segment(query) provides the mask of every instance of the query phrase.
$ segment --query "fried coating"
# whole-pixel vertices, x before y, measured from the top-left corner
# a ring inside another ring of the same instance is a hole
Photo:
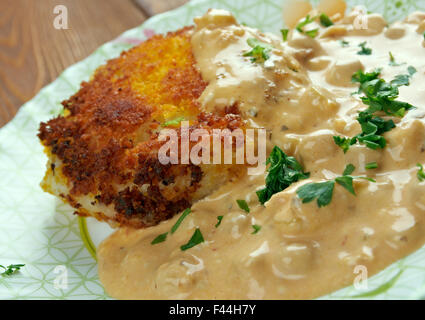
[[[44,190],[62,198],[76,209],[76,213],[82,216],[90,215],[116,226],[131,226],[137,228],[151,226],[180,212],[196,201],[209,194],[220,185],[242,174],[244,167],[236,165],[174,164],[162,165],[158,159],[158,150],[164,142],[158,140],[158,133],[164,122],[182,117],[190,122],[190,131],[200,128],[210,131],[215,128],[226,129],[244,128],[244,124],[234,106],[220,115],[202,113],[197,100],[207,85],[196,68],[196,63],[192,53],[190,39],[191,28],[187,27],[164,36],[158,35],[127,51],[98,68],[90,81],[82,83],[79,91],[67,100],[63,101],[64,115],[41,124],[38,135],[49,159],[46,174],[41,185]]]

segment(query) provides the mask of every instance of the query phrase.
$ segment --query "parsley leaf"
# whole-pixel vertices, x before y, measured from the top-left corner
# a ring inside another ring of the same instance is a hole
[[[176,222],[172,227],[170,231],[171,234],[173,234],[178,228],[184,219],[191,211],[191,209],[190,208],[186,208]],[[169,232],[167,232],[157,236],[151,243],[152,245],[163,242],[166,240],[168,233]]]
[[[415,74],[417,72],[416,68],[412,66],[408,66],[407,70],[410,76],[414,76],[412,75]]]
[[[382,134],[390,130],[395,127],[393,120],[385,120],[381,117],[375,116],[365,111],[359,113],[357,120],[360,124],[362,129],[362,132],[352,138],[348,138],[335,136],[333,138],[335,143],[342,148],[345,154],[351,145],[353,145],[357,142],[364,144],[369,148],[375,150],[379,148],[384,148],[386,145],[386,141]]]
[[[298,196],[304,204],[312,201],[317,198],[317,204],[319,208],[327,205],[331,202],[334,188],[335,182],[343,187],[352,194],[356,196],[353,184],[353,179],[364,179],[372,182],[376,181],[367,177],[363,177],[351,176],[350,174],[355,170],[355,166],[351,164],[348,164],[345,169],[342,176],[341,176],[329,181],[316,183],[314,182],[306,184],[298,188],[296,192]]]
[[[340,40],[340,43],[342,47],[348,47],[349,46],[349,42],[345,40]]]
[[[196,228],[196,229],[190,240],[184,245],[183,245],[180,247],[182,251],[184,251],[193,247],[205,241],[202,234],[199,228]]]
[[[397,75],[395,79],[390,82],[391,85],[395,85],[399,87],[400,86],[408,86],[410,83],[410,76],[408,75]]]
[[[388,83],[383,79],[379,78],[380,72],[380,68],[370,73],[364,73],[360,70],[352,76],[352,81],[361,83],[360,84],[358,93],[362,93],[365,95],[360,98],[369,107],[366,112],[373,113],[379,111],[383,111],[389,115],[403,116],[405,111],[414,107],[408,103],[394,100],[399,96],[399,92],[397,83],[402,83],[406,80],[396,78],[394,83]]]
[[[323,12],[320,16],[320,22],[324,27],[328,27],[333,25],[334,24],[330,18],[324,13]]]
[[[307,203],[312,201],[317,198],[317,204],[319,208],[328,205],[331,201],[335,183],[334,181],[328,181],[324,182],[314,183],[314,182],[306,184],[298,188],[296,192],[299,198],[301,198],[303,203]]]
[[[253,49],[249,51],[244,53],[243,56],[251,56],[251,62],[262,62],[267,60],[270,58],[269,54],[272,49],[272,46],[266,43],[264,43],[255,38],[248,38],[247,41],[248,45]]]
[[[338,145],[343,151],[345,153],[348,151],[350,146],[356,143],[356,138],[348,138],[337,136],[333,136],[333,139],[336,145]]]
[[[354,173],[355,168],[356,167],[352,164],[348,164],[345,168],[343,172],[343,176],[345,176],[350,175],[353,171]]]
[[[372,49],[371,48],[367,48],[366,46],[366,42],[363,42],[359,44],[359,47],[362,49],[356,53],[359,55],[371,55],[372,51]]]
[[[304,20],[298,23],[295,28],[300,32],[303,33],[303,27],[313,22],[314,22],[315,18],[316,17],[310,18],[310,15],[307,15]]]
[[[282,35],[282,38],[284,42],[287,41],[288,36],[289,32],[289,29],[281,29],[280,31]]]
[[[296,27],[295,27],[298,32],[305,34],[311,37],[311,38],[315,38],[317,36],[319,29],[314,29],[306,31],[303,29],[305,26],[313,22],[316,18],[317,17],[310,18],[310,15],[307,15],[304,20],[297,24]]]
[[[343,175],[343,176],[335,178],[335,182],[336,182],[342,186],[347,190],[354,195],[355,195],[355,192],[353,186],[353,177],[349,175]]]
[[[177,230],[181,223],[190,212],[191,214],[191,210],[192,209],[188,208],[186,209],[185,209],[177,221],[173,226],[171,229],[171,234],[172,234]]]
[[[311,29],[313,30],[304,31],[304,35],[305,34],[310,37],[313,38],[315,38],[318,34],[319,29]]]
[[[365,144],[368,148],[373,149],[384,148],[386,145],[386,141],[382,134],[389,131],[396,126],[392,120],[385,120],[382,118],[373,115],[367,112],[359,112],[359,115],[357,119],[360,124],[362,129],[362,133],[354,137],[358,142]]]
[[[223,217],[224,216],[217,216],[217,218],[218,222],[216,223],[215,228],[216,228],[221,224]]]
[[[3,271],[0,275],[4,277],[6,276],[10,276],[14,274],[20,270],[21,268],[25,266],[25,264],[11,264],[6,267],[2,265],[0,265],[0,267],[4,269],[6,271]]]
[[[393,52],[389,52],[389,58],[390,60],[389,65],[392,66],[400,66],[404,64],[406,63],[397,63],[396,64],[395,59],[392,53]]]
[[[367,163],[365,166],[365,169],[370,170],[370,169],[374,169],[378,168],[378,166],[377,162],[369,162],[371,163]]]
[[[417,177],[421,182],[425,180],[425,174],[422,164],[418,163],[417,165],[419,168],[419,169],[417,173]]]
[[[410,78],[418,71],[412,66],[410,66],[407,68],[408,74],[401,75],[397,75],[395,79],[390,82],[391,85],[395,85],[399,87],[402,86],[408,86],[410,83]]]
[[[398,65],[395,63],[395,59],[391,51],[389,52],[390,64],[391,65]]]
[[[178,117],[178,118],[167,121],[162,124],[163,127],[172,126],[177,126],[181,123],[180,122],[185,120],[185,117]]]
[[[354,171],[355,170],[355,166],[351,163],[347,165],[346,166],[343,172],[343,176],[335,178],[335,182],[336,182],[342,186],[355,196],[355,192],[353,186],[353,181],[354,177],[350,176]]]
[[[380,69],[382,68],[378,68],[371,72],[365,73],[361,70],[358,71],[353,74],[352,78],[352,82],[356,82],[360,83],[360,85],[358,93],[361,93],[363,84],[373,80],[378,79],[379,76],[382,70]]]
[[[166,240],[168,233],[168,232],[161,234],[156,237],[156,238],[152,240],[151,245],[152,245],[163,242]]]
[[[279,147],[275,146],[269,156],[267,160],[266,164],[271,166],[267,169],[268,173],[265,181],[266,187],[256,192],[256,193],[261,204],[263,204],[271,198],[273,194],[277,193],[285,189],[298,180],[309,178],[309,173],[305,173],[300,163],[293,157],[287,156]]]
[[[255,230],[250,234],[255,234],[259,232],[261,230],[261,226],[259,225],[252,225],[252,228]]]
[[[244,200],[236,200],[237,203],[240,209],[241,209],[248,213],[250,212],[250,209],[246,201]]]
[[[381,136],[374,134],[369,134],[371,135],[359,136],[358,135],[357,140],[368,148],[375,150],[379,148],[383,149],[386,145],[386,139],[382,136]]]
[[[376,183],[376,179],[375,181],[374,179],[367,177],[358,176],[353,178],[360,179],[368,181],[375,183]]]

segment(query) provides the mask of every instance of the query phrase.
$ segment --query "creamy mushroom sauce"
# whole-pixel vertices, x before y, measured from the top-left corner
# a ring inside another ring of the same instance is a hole
[[[353,283],[355,265],[365,265],[370,276],[425,244],[425,183],[418,180],[416,163],[425,163],[425,74],[424,13],[413,13],[404,21],[389,26],[379,14],[368,14],[369,29],[357,31],[353,26],[356,13],[343,17],[339,12],[332,16],[336,24],[326,29],[313,22],[309,28],[320,27],[319,35],[314,39],[293,30],[284,44],[279,37],[261,33],[254,29],[238,24],[230,13],[222,10],[212,10],[195,20],[196,26],[192,38],[193,50],[200,72],[209,85],[199,100],[207,112],[237,102],[242,113],[252,127],[265,127],[269,132],[268,150],[275,145],[299,160],[311,176],[274,195],[264,206],[259,204],[255,191],[264,186],[265,175],[250,176],[222,187],[207,198],[196,203],[177,231],[161,243],[151,246],[151,241],[160,234],[169,231],[177,220],[177,216],[154,227],[139,230],[119,229],[102,243],[98,251],[100,278],[110,296],[123,299],[294,299],[317,297]],[[357,85],[351,83],[351,75],[359,69],[368,71],[381,66],[383,78],[389,81],[399,74],[406,74],[409,65],[417,69],[408,86],[401,86],[399,100],[409,102],[417,107],[402,118],[394,118],[397,127],[385,134],[388,144],[384,149],[372,150],[357,144],[345,154],[333,141],[333,135],[353,136],[361,131],[356,119],[358,110],[367,109],[352,92],[357,90]],[[330,205],[319,208],[315,201],[303,204],[296,194],[297,187],[312,181],[324,181],[340,175],[349,162],[356,166],[355,175],[365,175],[376,179],[376,183],[355,179],[356,197],[337,184]],[[246,40],[253,37],[272,45],[271,57],[263,63],[254,63],[242,54],[250,49]],[[205,242],[185,251],[179,248],[189,240],[197,226],[202,232]],[[236,203],[236,199],[246,199],[251,210],[249,214],[242,211]],[[358,55],[359,45],[363,40],[372,51],[372,55]],[[365,163],[378,162],[378,169],[365,170]],[[400,66],[389,66],[390,49],[396,61]],[[253,235],[253,224],[261,225],[261,230]],[[224,216],[220,225],[216,228],[217,216]],[[341,39],[350,42],[346,48],[341,45]]]

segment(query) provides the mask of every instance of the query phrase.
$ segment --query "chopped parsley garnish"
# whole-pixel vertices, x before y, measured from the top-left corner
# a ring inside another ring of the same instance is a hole
[[[389,52],[390,61],[390,65],[397,65],[399,64],[395,64],[395,59],[392,53],[393,52]]]
[[[287,41],[288,36],[289,32],[289,29],[281,29],[280,31],[282,35],[282,38],[284,42]]]
[[[310,15],[307,15],[303,21],[299,22],[296,26],[296,30],[297,30],[302,33],[303,31],[303,29],[302,28],[308,24],[312,23],[313,21],[314,23],[315,17],[311,18],[310,19]]]
[[[327,182],[313,183],[309,183],[304,185],[297,189],[297,194],[304,204],[312,201],[317,198],[317,204],[319,208],[327,205],[331,202],[332,198],[333,191],[335,183],[334,181],[325,181]]]
[[[352,164],[348,164],[345,168],[343,172],[343,176],[351,175],[352,171],[353,173],[355,169],[355,166]]]
[[[191,214],[191,210],[192,209],[188,208],[186,209],[185,209],[177,221],[173,226],[171,229],[171,234],[172,234],[177,230],[181,223],[190,212]]]
[[[178,228],[184,219],[191,211],[191,210],[192,209],[189,208],[185,209],[177,221],[172,227],[170,231],[171,234],[173,234]],[[167,232],[157,236],[151,243],[152,245],[163,242],[166,240],[168,233],[169,232]]]
[[[14,274],[20,270],[21,268],[25,266],[25,264],[11,264],[6,267],[2,265],[0,265],[0,267],[4,269],[4,270],[0,275],[4,277],[13,275]]]
[[[303,172],[303,169],[300,163],[293,157],[287,156],[279,147],[275,146],[267,159],[266,164],[271,166],[267,169],[268,173],[265,182],[266,187],[256,192],[256,193],[261,204],[263,204],[269,200],[273,195],[285,189],[295,182],[301,179],[305,179],[309,177],[309,173]]]
[[[266,43],[264,43],[255,38],[251,38],[247,39],[247,41],[248,45],[252,48],[250,51],[244,53],[243,56],[248,56],[252,57],[250,62],[262,62],[267,60],[271,57],[270,56],[269,54],[272,49],[272,46]]]
[[[333,25],[334,24],[330,18],[324,13],[323,12],[320,16],[320,22],[324,27],[328,27]]]
[[[395,59],[392,53],[393,52],[389,52],[389,58],[390,60],[389,65],[392,66],[400,66],[404,64],[406,63],[397,63],[396,64]]]
[[[151,245],[157,244],[165,241],[167,237],[168,233],[168,232],[161,234],[156,237],[151,243]]]
[[[337,136],[333,136],[333,139],[336,145],[340,147],[343,151],[345,153],[349,150],[350,146],[356,143],[356,139]]]
[[[185,117],[178,117],[178,118],[167,121],[162,124],[163,127],[172,126],[177,126],[181,123],[180,122],[185,120]]]
[[[415,74],[417,72],[416,68],[412,66],[408,66],[407,70],[410,76],[414,76],[412,75]]]
[[[398,75],[389,83],[392,85],[399,86],[397,87],[404,86],[408,86],[410,83],[410,75],[405,75],[405,74],[403,75]]]
[[[240,209],[241,209],[248,213],[250,212],[250,209],[246,201],[244,200],[236,200],[237,203]]]
[[[319,208],[327,205],[331,202],[335,185],[335,182],[343,187],[352,194],[356,196],[353,184],[353,179],[365,179],[372,182],[376,181],[367,177],[363,177],[351,176],[350,174],[355,170],[355,166],[351,164],[348,164],[345,169],[342,176],[338,177],[333,180],[322,182],[316,183],[314,182],[306,184],[298,188],[296,192],[298,196],[302,201],[303,203],[307,203],[317,199],[317,204]]]
[[[217,216],[217,218],[218,222],[216,223],[215,228],[216,228],[221,224],[223,217],[224,216]]]
[[[386,141],[382,134],[390,130],[396,126],[392,120],[385,120],[381,117],[375,116],[365,111],[359,113],[357,120],[360,124],[362,129],[362,132],[352,138],[348,138],[336,136],[333,137],[334,141],[343,151],[345,154],[349,149],[349,147],[357,142],[365,145],[369,148],[375,150],[379,148],[384,148],[386,145]]]
[[[425,180],[425,174],[422,164],[418,163],[417,165],[419,168],[419,169],[417,173],[417,177],[421,182]]]
[[[407,110],[414,108],[411,104],[397,100],[399,93],[399,87],[405,85],[409,85],[409,79],[417,70],[413,67],[408,67],[408,75],[399,75],[389,83],[379,77],[381,69],[379,69],[365,74],[361,69],[352,76],[352,81],[360,84],[357,93],[363,94],[360,98],[364,104],[370,106],[364,111],[360,112],[357,120],[361,126],[362,132],[352,138],[348,138],[336,136],[333,137],[334,141],[345,153],[349,150],[350,146],[358,142],[366,145],[366,147],[373,149],[384,148],[386,145],[386,140],[382,135],[395,127],[393,120],[386,120],[373,114],[376,112],[384,112],[388,115],[392,116],[403,117]]]
[[[261,228],[261,226],[259,225],[252,225],[252,228],[255,230],[250,234],[255,234],[259,232]]]
[[[182,251],[184,251],[193,247],[205,241],[202,234],[199,228],[197,228],[189,241],[184,245],[183,245],[180,247]]]
[[[371,170],[369,169],[374,169],[378,168],[378,166],[377,162],[369,162],[371,163],[367,163],[365,166],[365,169]]]
[[[385,120],[382,118],[371,114],[365,111],[359,113],[357,120],[360,124],[362,129],[362,132],[353,138],[360,143],[365,144],[368,148],[373,149],[384,148],[386,145],[386,141],[382,134],[390,130],[396,126],[392,120]]]
[[[371,55],[372,51],[372,49],[371,48],[367,48],[366,46],[366,42],[363,42],[359,44],[359,47],[362,49],[356,53],[359,55]]]
[[[389,115],[403,116],[405,111],[414,107],[406,102],[397,101],[394,99],[398,98],[399,92],[398,87],[406,81],[399,77],[393,80],[392,82],[388,83],[383,79],[379,77],[381,69],[378,69],[369,73],[365,73],[360,70],[352,76],[352,82],[360,82],[359,91],[357,92],[365,94],[361,98],[364,104],[369,105],[367,112],[372,113],[379,111],[383,111]],[[408,68],[408,72],[413,72],[414,67]]]
[[[305,34],[312,38],[316,37],[318,33],[319,29],[314,29],[306,31],[304,31],[304,27],[309,24],[313,22],[316,18],[317,17],[310,18],[310,15],[307,15],[304,20],[297,24],[296,27],[295,27],[298,32]]]
[[[409,66],[407,69],[408,74],[398,75],[395,78],[395,79],[390,82],[391,84],[399,87],[402,86],[406,86],[410,85],[410,78],[418,71],[413,66]]]
[[[313,38],[315,38],[317,36],[319,29],[314,29],[310,30],[304,31],[304,35],[305,34],[310,37]]]
[[[379,68],[367,73],[365,73],[361,70],[360,70],[353,74],[352,78],[352,82],[356,82],[360,83],[360,85],[358,93],[361,93],[362,89],[362,85],[370,81],[374,80],[378,78],[381,72],[381,68]]]
[[[347,190],[354,195],[355,195],[355,193],[353,185],[353,177],[346,175],[347,176],[343,176],[335,178],[335,182],[336,182],[342,186]]]
[[[348,47],[349,46],[349,42],[345,40],[340,40],[340,43],[342,47]]]

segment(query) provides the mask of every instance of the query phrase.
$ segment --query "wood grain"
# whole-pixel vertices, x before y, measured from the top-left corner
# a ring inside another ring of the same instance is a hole
[[[68,66],[86,57],[102,44],[114,38],[124,31],[140,24],[148,17],[132,0],[0,0],[0,127],[10,120],[22,104],[33,97],[41,88],[52,81]],[[53,25],[54,17],[53,8],[60,3],[68,8],[68,30],[56,30]]]

